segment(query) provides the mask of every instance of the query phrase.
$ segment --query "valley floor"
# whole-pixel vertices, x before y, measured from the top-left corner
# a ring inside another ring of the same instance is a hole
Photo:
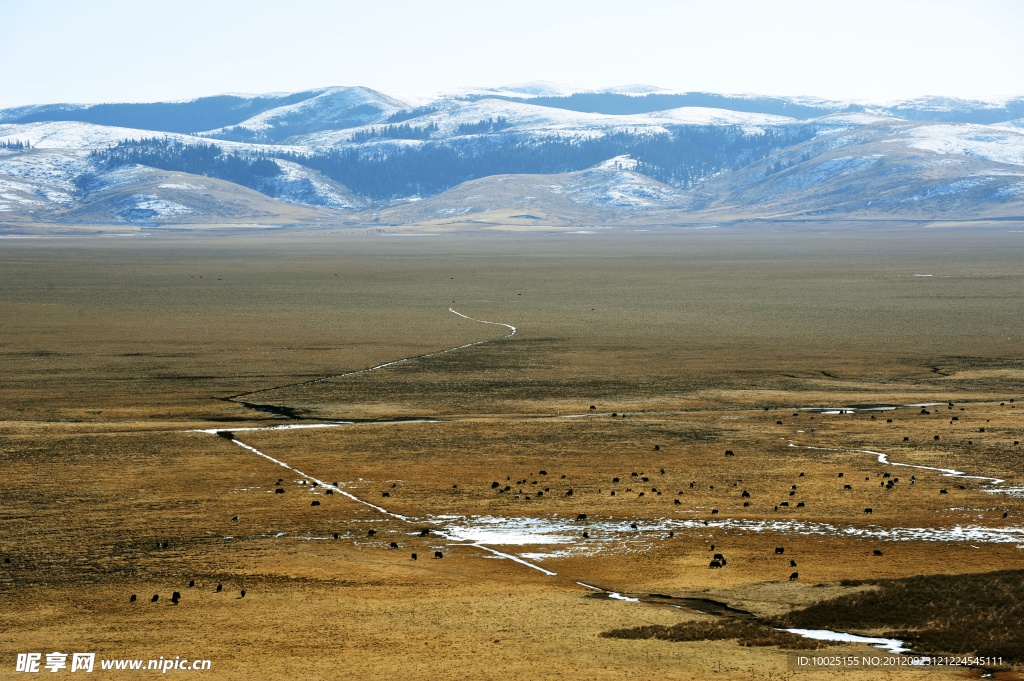
[[[791,669],[785,648],[739,646],[735,640],[678,642],[601,637],[608,630],[737,617],[769,623],[797,608],[877,588],[864,580],[1021,570],[1024,506],[1021,460],[1024,360],[1021,354],[1021,240],[1005,230],[804,232],[771,229],[636,233],[287,238],[283,235],[3,243],[0,253],[0,453],[5,479],[0,492],[0,605],[5,613],[0,665],[13,671],[18,652],[95,652],[98,659],[209,658],[213,678],[769,678],[829,676]],[[856,644],[831,644],[817,653],[864,656],[882,651]],[[935,678],[979,678],[979,669],[948,669]],[[136,678],[139,672],[96,669],[107,678]],[[967,639],[955,654],[989,654]],[[1021,669],[1004,664],[996,678],[1017,678]],[[880,678],[879,670],[852,670],[849,678]],[[716,553],[728,558],[721,570],[707,567]]]

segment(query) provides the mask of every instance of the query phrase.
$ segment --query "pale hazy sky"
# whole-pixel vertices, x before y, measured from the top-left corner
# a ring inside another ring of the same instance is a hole
[[[685,90],[880,99],[938,95],[970,97],[1024,95],[1024,0],[904,0],[663,2],[659,0],[584,0],[321,2],[309,0],[227,2],[221,0],[129,1],[119,0],[0,0],[0,108],[29,103],[174,100],[228,92],[294,91],[333,85],[363,85],[394,94],[425,92],[463,86],[491,86],[545,79],[593,89],[635,82]]]

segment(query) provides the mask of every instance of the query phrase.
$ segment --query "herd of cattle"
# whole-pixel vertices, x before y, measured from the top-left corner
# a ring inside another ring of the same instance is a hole
[[[512,484],[510,476],[506,476],[507,485],[497,481],[491,482],[490,489],[499,494],[513,491],[513,484],[520,488],[514,493],[515,499],[524,496],[528,501],[531,497],[523,492],[523,485],[539,485],[539,480],[518,479]],[[899,477],[893,477],[888,473],[883,473],[879,485],[887,490],[892,490],[899,482]],[[709,564],[709,569],[720,569],[725,567],[728,563],[723,553],[715,553]],[[651,483],[651,477],[641,472],[633,471],[628,477],[639,483]],[[744,507],[750,507],[751,493],[743,488],[740,495]],[[542,491],[538,489],[531,493],[538,498],[543,497],[544,493],[551,493],[551,487],[544,487]],[[278,478],[274,493],[281,494],[285,493],[282,479]],[[789,501],[781,501],[774,506],[774,510],[790,508]],[[631,486],[624,491],[636,493],[638,497],[643,497],[647,492],[646,488],[635,492]],[[797,495],[798,485],[792,484],[787,495],[791,497]],[[299,485],[308,485],[308,489],[316,489],[319,483],[300,481]],[[852,493],[854,486],[844,481],[842,491]],[[216,434],[233,440],[233,433],[221,431]],[[650,492],[661,497],[663,492],[653,485]],[[573,497],[575,491],[571,487],[563,493],[565,497]],[[588,515],[581,513],[576,516],[576,521],[585,521]],[[792,572],[789,578],[791,581],[799,579],[799,572]],[[734,450],[725,450],[725,457],[735,457]],[[389,549],[399,549],[398,542],[389,542]],[[381,498],[391,498],[390,490],[381,493]],[[781,556],[784,552],[784,547],[777,547],[774,552]],[[441,551],[435,551],[434,558],[440,560],[443,556]],[[612,477],[612,484],[620,484],[621,477]],[[805,502],[801,501],[796,503],[796,508],[806,508]],[[883,554],[880,550],[874,549],[873,555],[880,558]],[[873,508],[866,506],[864,514],[873,514]],[[719,515],[719,509],[712,508],[709,515]],[[320,500],[312,500],[311,506],[321,506]],[[911,476],[909,485],[915,485],[917,477]],[[326,488],[325,493],[330,496],[334,493],[334,489]],[[589,532],[585,531],[581,534],[585,540],[590,538]],[[547,476],[547,471],[542,470],[537,474],[543,478]],[[420,536],[427,536],[430,529],[423,529]],[[176,604],[179,596],[176,591],[172,601]],[[690,489],[694,489],[697,483],[693,480],[689,485]],[[790,567],[796,567],[796,561],[790,558]],[[411,553],[411,560],[417,560],[417,553]],[[949,493],[946,489],[941,489],[939,493],[944,495]],[[681,502],[677,497],[673,504],[681,506]],[[846,475],[839,471],[838,478],[843,479]],[[340,538],[339,533],[333,533],[334,540]],[[610,490],[610,496],[616,496],[616,490]],[[372,537],[376,533],[372,529],[367,532]],[[632,529],[639,529],[636,523],[632,523]],[[662,467],[659,472],[663,476],[666,470]],[[660,450],[660,446],[654,445],[654,451]],[[337,488],[340,483],[334,482],[332,487]],[[679,491],[676,496],[682,496],[685,492]],[[869,482],[871,477],[866,477],[864,482]],[[804,473],[800,472],[799,477],[804,477]],[[452,489],[457,489],[459,485],[454,485]],[[565,479],[567,475],[562,475],[561,479]],[[961,484],[959,489],[966,489]],[[714,490],[713,484],[709,489]],[[154,596],[154,603],[158,597]],[[136,600],[133,594],[132,601]],[[1008,517],[1004,512],[1003,517]],[[670,532],[670,537],[675,535]],[[397,486],[393,484],[392,489]]]

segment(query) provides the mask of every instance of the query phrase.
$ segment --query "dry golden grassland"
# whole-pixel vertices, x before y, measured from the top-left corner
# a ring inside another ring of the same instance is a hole
[[[764,629],[785,622],[829,623],[867,635],[945,630],[919,637],[925,647],[955,631],[959,655],[1003,645],[1019,611],[1013,577],[984,575],[1023,568],[1024,495],[1004,492],[1023,486],[1024,391],[1022,235],[1004,230],[789,231],[763,224],[756,229],[611,231],[594,234],[456,234],[410,237],[276,234],[0,241],[0,543],[1,677],[8,677],[18,652],[94,651],[98,658],[210,658],[210,678],[826,678],[827,673],[789,671],[785,638]],[[963,608],[961,617],[886,617],[876,593],[945,604],[935,590],[984,592],[993,611]],[[902,672],[911,678],[979,678],[983,669]],[[826,644],[818,651],[847,655],[881,652],[864,644]],[[850,679],[901,678],[901,672],[850,670]],[[1000,483],[896,464],[954,469]],[[104,678],[137,678],[147,672],[97,671]],[[1021,667],[1006,663],[995,678],[1018,678]],[[728,558],[723,569],[707,567],[716,552]],[[638,626],[679,639],[645,638]],[[288,414],[255,410],[244,403],[287,409]]]

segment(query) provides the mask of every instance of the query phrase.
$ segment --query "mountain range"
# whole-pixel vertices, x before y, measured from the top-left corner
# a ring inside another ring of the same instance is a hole
[[[801,220],[837,219],[984,220],[1017,218],[1024,202],[1024,97],[983,100],[939,98],[876,102],[678,92],[638,84],[590,92],[541,82],[417,95],[389,95],[364,87],[331,87],[295,93],[206,97],[184,102],[136,104],[49,104],[0,110],[0,223],[169,224],[213,223],[432,224],[563,224],[670,223],[752,219]]]

